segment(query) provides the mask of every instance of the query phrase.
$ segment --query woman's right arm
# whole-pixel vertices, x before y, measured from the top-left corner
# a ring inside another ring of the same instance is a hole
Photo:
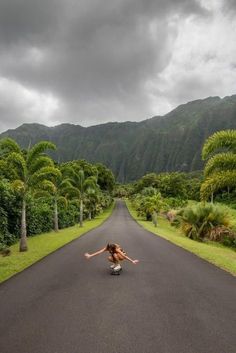
[[[91,259],[90,258],[100,254],[106,251],[106,247],[96,252],[91,254],[87,253],[84,254],[84,255],[87,259]]]

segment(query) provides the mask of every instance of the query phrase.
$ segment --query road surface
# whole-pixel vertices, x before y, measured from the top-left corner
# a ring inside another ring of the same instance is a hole
[[[123,201],[118,201],[111,217],[101,226],[78,239],[40,261],[26,270],[0,285],[0,353],[236,353],[236,280],[233,276],[200,259],[194,255],[144,230],[131,218]],[[123,273],[119,276],[110,276],[108,268],[107,253],[86,261],[84,252],[92,252],[105,246],[107,242],[116,242],[121,244],[131,258],[138,258],[141,262],[136,265],[127,262],[123,264]]]

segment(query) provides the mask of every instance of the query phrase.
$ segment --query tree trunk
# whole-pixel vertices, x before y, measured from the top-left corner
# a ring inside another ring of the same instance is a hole
[[[211,202],[213,205],[214,201],[214,193],[212,191],[211,196]]]
[[[80,227],[83,227],[83,201],[81,198],[80,203]]]
[[[155,227],[157,227],[157,214],[155,210],[152,214],[152,221]]]
[[[54,231],[57,232],[59,231],[58,222],[58,210],[57,201],[55,198],[54,203]]]
[[[91,211],[89,211],[89,217],[88,217],[90,221],[92,218]]]
[[[26,221],[26,203],[25,199],[23,199],[22,204],[21,225],[21,231],[20,246],[19,248],[20,252],[23,252],[28,250],[27,243],[27,238]]]

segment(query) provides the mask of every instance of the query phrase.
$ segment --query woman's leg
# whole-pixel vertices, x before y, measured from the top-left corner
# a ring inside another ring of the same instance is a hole
[[[117,269],[117,271],[121,269],[121,265],[120,262],[124,259],[121,255],[120,257],[119,254],[113,254],[114,257],[116,262],[115,261],[115,265],[114,270],[116,271]]]
[[[116,263],[114,258],[111,256],[109,256],[108,258],[108,262],[109,261],[113,263]]]

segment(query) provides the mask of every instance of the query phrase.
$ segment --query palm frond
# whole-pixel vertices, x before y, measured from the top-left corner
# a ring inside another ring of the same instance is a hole
[[[80,190],[77,188],[73,186],[69,186],[69,187],[63,189],[63,195],[70,198],[79,198],[81,195]]]
[[[23,181],[18,179],[16,180],[14,180],[11,184],[12,189],[17,192],[22,193],[26,192],[25,191],[25,185]]]
[[[210,136],[206,141],[203,147],[202,154],[202,156],[203,160],[207,159],[210,155],[220,149],[225,148],[229,150],[231,149],[236,152],[236,130],[225,130],[223,131],[219,131]]]
[[[27,173],[27,169],[25,160],[22,155],[21,153],[13,152],[9,154],[7,158],[7,163],[15,172],[19,179],[24,180],[25,180]]]
[[[58,169],[54,167],[44,167],[39,170],[39,171],[35,173],[30,177],[29,184],[32,186],[36,185],[42,181],[46,179],[47,180],[52,180],[58,177],[60,177],[61,173],[60,173],[59,169]]]
[[[214,193],[219,190],[229,187],[235,188],[236,186],[236,172],[235,170],[233,171],[228,171],[218,172],[214,173],[204,181],[201,187],[201,191],[200,192],[202,201],[203,200],[208,200],[211,194]]]
[[[52,143],[48,141],[42,141],[36,144],[29,150],[27,158],[27,165],[29,166],[34,162],[35,158],[39,157],[42,154],[47,150],[55,150],[56,148],[55,144]]]
[[[58,199],[58,204],[63,205],[66,209],[68,205],[68,201],[66,197],[60,196]]]
[[[236,154],[234,154],[230,152],[226,153],[220,153],[210,158],[207,163],[205,167],[204,172],[205,177],[207,177],[214,172],[221,171],[232,170],[236,170]]]
[[[20,147],[16,142],[16,141],[10,138],[4,138],[0,140],[0,155],[1,157],[5,157],[9,154],[13,152],[20,153],[21,153],[21,151]]]
[[[36,199],[47,198],[50,196],[50,192],[49,194],[46,190],[38,190],[34,192],[33,195]]]
[[[86,190],[88,188],[98,189],[100,187],[97,184],[97,178],[93,176],[92,176],[88,177],[88,178],[84,180],[83,187]]]
[[[42,180],[37,186],[39,190],[45,191],[49,194],[55,194],[57,190],[56,191],[56,187],[52,181],[48,180]]]
[[[52,159],[50,157],[41,155],[43,156],[36,157],[35,160],[29,164],[28,163],[28,167],[30,174],[33,174],[39,170],[45,167],[54,167],[54,163]]]
[[[60,182],[60,187],[61,189],[66,188],[73,186],[73,180],[69,178],[65,178],[67,179],[62,180],[61,184]]]

